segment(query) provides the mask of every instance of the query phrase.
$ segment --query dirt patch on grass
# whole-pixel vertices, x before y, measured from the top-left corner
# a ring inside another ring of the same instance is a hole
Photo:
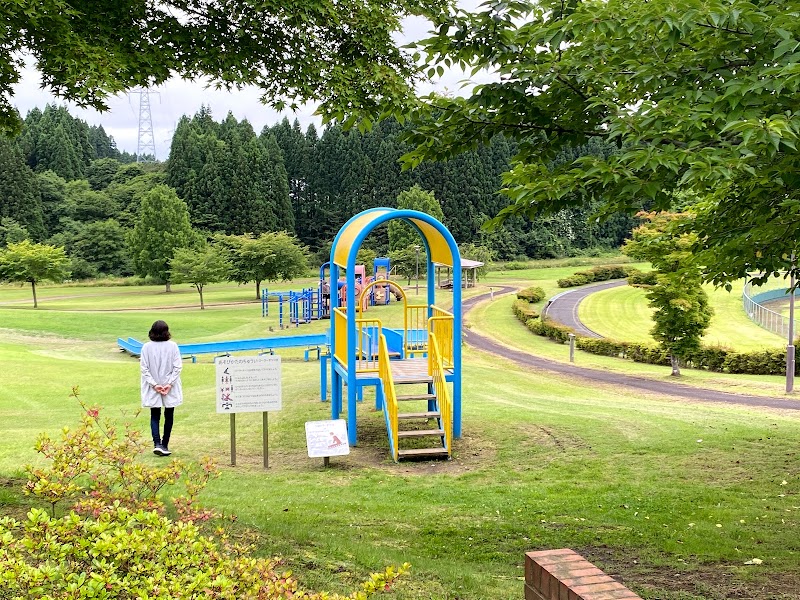
[[[800,568],[791,570],[771,570],[763,564],[750,566],[721,563],[684,563],[678,566],[649,564],[637,555],[622,550],[603,547],[576,548],[578,553],[647,600],[720,600],[724,599],[795,600],[800,599]],[[664,562],[675,560],[671,557],[665,557]]]
[[[460,439],[454,440],[452,458],[405,460],[395,464],[391,457],[383,413],[378,411],[367,413],[360,412],[358,427],[358,445],[350,448],[350,455],[331,457],[328,468],[332,471],[353,472],[377,468],[390,474],[406,476],[439,474],[456,475],[484,468],[495,461],[497,450],[493,441],[481,436],[479,432],[472,431]],[[304,450],[271,448],[269,452],[270,471],[280,472],[299,471],[312,471],[323,468],[323,458],[309,459]],[[237,454],[237,468],[263,469],[263,455],[259,452],[238,449]],[[224,469],[227,463],[228,451],[226,446],[218,455],[219,466]]]

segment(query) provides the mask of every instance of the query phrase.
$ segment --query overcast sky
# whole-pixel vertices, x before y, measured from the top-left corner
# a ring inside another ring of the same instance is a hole
[[[320,127],[320,119],[313,116],[315,106],[306,106],[296,113],[289,111],[280,114],[259,102],[259,91],[255,88],[248,88],[240,91],[228,92],[209,88],[201,81],[192,82],[174,79],[157,88],[153,88],[150,98],[156,156],[158,160],[165,160],[168,156],[171,140],[176,124],[182,115],[193,115],[204,105],[209,106],[215,119],[222,120],[230,110],[238,120],[247,119],[258,133],[266,125],[275,124],[285,116],[292,120],[298,118],[304,130],[311,122]],[[72,115],[82,119],[91,125],[102,125],[106,132],[115,139],[118,149],[134,153],[137,149],[138,138],[139,96],[135,94],[118,96],[109,100],[110,111],[104,113],[83,109],[57,98],[41,88],[40,74],[31,66],[23,71],[23,78],[16,87],[12,102],[24,117],[34,106],[43,109],[48,102],[66,105]],[[428,31],[428,23],[420,18],[405,20],[402,44],[425,37]],[[436,87],[445,87],[456,93],[464,76],[460,73],[450,73]],[[459,5],[472,8],[479,3],[475,0],[462,0]]]

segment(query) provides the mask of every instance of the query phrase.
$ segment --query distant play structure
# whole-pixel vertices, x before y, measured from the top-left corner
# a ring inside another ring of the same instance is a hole
[[[278,324],[281,329],[292,325],[297,326],[317,320],[330,318],[330,263],[326,262],[320,267],[318,288],[304,288],[298,291],[269,292],[266,288],[262,290],[262,317],[269,316],[270,301],[278,303]],[[391,299],[390,288],[387,284],[391,271],[389,258],[374,258],[373,276],[367,278],[365,265],[355,265],[355,284],[356,296],[360,298],[362,289],[373,282],[378,282],[368,297],[364,299],[363,310],[370,306],[389,304]],[[345,306],[347,294],[347,278],[339,278],[336,287],[340,306]]]
[[[312,288],[305,288],[299,291],[268,292],[267,288],[262,290],[262,317],[269,317],[269,304],[271,300],[278,302],[278,323],[280,329],[293,325],[298,326],[318,319],[329,318],[324,313],[321,301],[321,290]]]
[[[340,293],[330,294],[331,328],[331,358],[323,357],[322,369],[330,362],[332,419],[338,419],[345,408],[343,404],[346,389],[346,414],[349,444],[357,444],[357,405],[365,387],[375,387],[376,408],[383,410],[392,458],[451,456],[453,438],[461,437],[461,261],[458,248],[450,232],[437,219],[418,211],[376,207],[354,216],[341,229],[334,240],[329,264],[330,280],[336,282]],[[419,234],[427,257],[427,303],[411,305],[402,288],[388,278],[388,263],[383,277],[378,277],[377,269],[371,281],[364,280],[364,271],[357,269],[356,256],[366,236],[376,227],[396,218],[409,223]],[[388,301],[391,293],[403,303],[404,325],[402,331],[384,328],[381,320],[363,315],[375,295]],[[449,312],[435,305],[436,286],[433,263],[451,267],[453,275],[453,311]],[[343,269],[345,276],[340,288],[338,282]],[[400,411],[400,404],[413,408]]]

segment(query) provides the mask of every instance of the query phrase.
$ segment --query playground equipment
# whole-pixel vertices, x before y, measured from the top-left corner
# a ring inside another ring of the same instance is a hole
[[[376,284],[370,294],[370,304],[374,306],[377,305],[388,305],[392,299],[391,286],[387,284],[390,282],[390,258],[379,257],[374,259],[373,264],[373,274],[372,281]]]
[[[269,300],[276,300],[278,305],[279,328],[284,329],[284,313],[287,314],[286,326],[293,325],[298,326],[319,319],[323,318],[322,299],[321,289],[305,288],[300,291],[270,292],[266,289],[262,289],[262,317],[269,316]],[[286,302],[286,309],[283,308]]]
[[[218,356],[229,356],[231,352],[249,351],[256,350],[261,354],[274,354],[275,349],[288,348],[305,348],[304,355],[305,360],[308,361],[311,352],[316,352],[318,360],[324,348],[328,346],[328,333],[294,336],[276,336],[268,338],[260,338],[188,344],[179,344],[178,347],[182,357],[189,357],[196,363],[196,356],[200,354],[214,354]],[[139,357],[143,343],[131,337],[126,339],[118,338],[118,346],[133,356]]]
[[[346,269],[341,305],[340,294],[331,294],[331,357],[320,364],[330,363],[332,419],[338,419],[342,411],[346,385],[348,440],[351,445],[357,445],[357,403],[365,387],[375,386],[376,408],[383,410],[393,460],[414,456],[451,456],[453,438],[461,436],[461,262],[458,248],[450,232],[437,219],[418,211],[376,207],[352,217],[337,234],[331,250],[330,281],[338,281],[340,269]],[[410,305],[401,287],[386,278],[365,283],[357,296],[355,256],[365,238],[375,227],[394,219],[403,219],[420,234],[428,263],[426,304]],[[376,286],[390,287],[403,303],[404,325],[402,333],[384,328],[380,319],[365,317],[366,301]],[[435,281],[433,261],[453,268],[453,311],[449,312],[435,305]],[[399,448],[402,440],[435,440],[433,447]],[[401,423],[427,426],[431,420],[436,421],[433,429],[401,429]],[[425,406],[400,413],[400,402],[407,406],[422,402]],[[403,394],[397,393],[401,388],[412,391]]]
[[[359,298],[363,287],[376,280],[389,280],[390,272],[390,258],[380,257],[373,260],[373,274],[370,278],[366,276],[366,270],[364,265],[355,265],[354,274],[355,296]],[[321,318],[330,318],[330,297],[331,291],[330,262],[326,262],[320,268],[319,301]],[[369,306],[389,304],[391,298],[390,287],[383,283],[372,291],[366,304],[362,305],[364,310]],[[338,296],[338,306],[345,307],[347,302],[347,278],[337,278],[336,288]]]

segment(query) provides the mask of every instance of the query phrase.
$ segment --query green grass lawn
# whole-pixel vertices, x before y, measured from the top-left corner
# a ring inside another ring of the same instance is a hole
[[[579,317],[586,326],[604,337],[634,342],[653,342],[648,330],[652,328],[651,311],[643,289],[626,286],[597,292],[584,299],[579,306]],[[731,292],[706,286],[709,300],[714,312],[710,326],[703,339],[705,344],[728,346],[743,352],[785,346],[786,341],[755,324],[744,313],[741,298],[743,283],[738,281]]]
[[[511,311],[511,305],[515,298],[512,293],[481,304],[474,308],[468,316],[468,326],[480,333],[491,337],[503,344],[535,355],[563,362],[569,362],[568,346],[533,334],[518,321]],[[681,369],[681,384],[738,393],[779,397],[785,395],[785,379],[781,376],[753,375],[735,375],[690,369]],[[669,367],[640,363],[588,353],[575,349],[576,364],[586,367],[632,374],[637,376],[668,381],[674,380]]]
[[[796,413],[686,402],[583,384],[542,373],[532,373],[466,348],[464,375],[464,432],[451,461],[391,463],[382,415],[374,411],[369,396],[359,408],[359,445],[346,457],[332,459],[328,469],[306,455],[303,422],[329,418],[329,405],[319,402],[319,364],[302,360],[299,352],[286,353],[283,363],[283,410],[270,415],[270,471],[261,469],[261,416],[242,414],[237,419],[238,465],[230,468],[228,419],[214,413],[213,364],[209,356],[184,367],[185,404],[177,410],[172,446],[178,457],[193,460],[211,454],[223,467],[204,495],[206,503],[239,517],[239,523],[258,534],[258,552],[282,555],[304,584],[317,589],[342,590],[388,564],[411,562],[413,574],[390,595],[401,600],[522,598],[523,553],[529,550],[570,546],[624,581],[645,599],[712,600],[719,598],[797,598],[800,579],[798,520],[800,485],[800,430]],[[72,385],[79,385],[84,400],[123,420],[138,408],[138,362],[115,349],[117,335],[143,338],[154,318],[166,318],[179,341],[241,338],[264,334],[275,318],[261,319],[260,304],[242,304],[196,309],[134,310],[104,309],[106,292],[98,288],[81,311],[0,308],[0,361],[7,376],[0,393],[0,418],[4,424],[0,445],[0,477],[19,477],[23,463],[40,461],[32,446],[41,430],[57,435],[61,427],[78,422],[81,410],[68,396]],[[471,315],[470,327],[490,332],[504,343],[565,354],[566,349],[531,335],[510,315],[510,296],[480,305]],[[20,497],[0,485],[0,512],[19,509]],[[371,308],[369,314],[393,319],[398,306]],[[744,386],[770,385],[766,379],[746,377]],[[302,334],[326,327],[317,323],[296,329]],[[144,433],[149,427],[143,413],[134,419]],[[606,359],[631,368],[661,369]],[[757,567],[743,564],[754,557],[765,561]],[[107,292],[112,303],[119,299],[113,288]]]

